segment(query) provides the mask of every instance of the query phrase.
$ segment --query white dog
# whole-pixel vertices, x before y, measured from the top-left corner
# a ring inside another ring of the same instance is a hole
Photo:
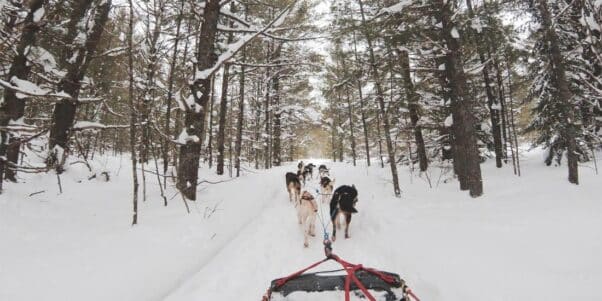
[[[301,197],[299,206],[298,207],[298,218],[299,224],[301,224],[304,235],[304,247],[309,247],[309,236],[315,236],[315,224],[318,207],[314,197],[310,192],[304,191]]]

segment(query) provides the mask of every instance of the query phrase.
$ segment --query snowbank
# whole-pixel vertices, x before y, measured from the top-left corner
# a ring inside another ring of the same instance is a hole
[[[303,236],[296,221],[295,208],[289,203],[284,184],[284,172],[296,169],[294,164],[267,172],[255,171],[233,181],[200,187],[200,200],[191,204],[192,214],[186,214],[182,199],[174,193],[173,183],[168,188],[169,206],[164,208],[152,174],[148,174],[148,198],[140,207],[140,225],[130,227],[131,205],[128,162],[126,158],[103,158],[112,175],[111,181],[87,180],[87,169],[74,164],[62,178],[64,193],[60,195],[53,175],[24,175],[23,183],[6,185],[7,190],[0,198],[0,300],[259,300],[272,279],[286,275],[322,258],[321,234],[312,240],[309,248],[303,248]],[[602,264],[602,207],[598,192],[601,177],[588,168],[581,168],[581,186],[573,186],[566,182],[566,167],[547,167],[541,162],[540,153],[532,152],[523,162],[523,178],[514,177],[510,166],[499,170],[489,163],[483,166],[485,196],[474,200],[458,190],[456,181],[438,183],[439,169],[433,167],[430,175],[434,188],[429,187],[424,177],[411,176],[405,167],[401,173],[403,196],[400,200],[393,197],[388,170],[327,163],[338,184],[355,184],[359,191],[358,214],[353,217],[350,229],[351,239],[339,239],[334,244],[335,253],[347,260],[400,274],[423,300],[601,300]],[[225,180],[203,169],[201,179]],[[335,264],[325,264],[322,269],[338,268]],[[320,215],[327,216],[325,203]]]

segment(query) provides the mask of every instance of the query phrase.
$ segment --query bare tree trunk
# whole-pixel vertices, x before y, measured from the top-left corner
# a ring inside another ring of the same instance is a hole
[[[514,107],[513,94],[512,81],[511,76],[512,76],[510,64],[508,56],[505,60],[506,61],[506,65],[508,76],[508,92],[510,103],[509,102],[510,109],[509,107],[510,120],[511,136],[511,140],[513,140],[513,144],[515,149],[513,152],[513,159],[515,162],[518,176],[521,176],[520,161],[520,157],[518,141],[516,128],[514,116]]]
[[[353,108],[350,95],[349,96],[349,92],[346,88],[347,98],[348,112],[348,116],[350,124],[350,130],[351,146],[351,150],[353,162],[353,165],[356,166],[356,144],[354,132],[353,112]]]
[[[256,79],[256,94],[255,117],[255,132],[253,144],[253,148],[255,156],[255,169],[259,169],[260,153],[259,151],[260,147],[259,142],[260,144],[261,134],[260,132],[261,128],[261,105],[258,100],[261,99],[261,84],[260,79]]]
[[[171,136],[170,128],[171,118],[172,102],[174,86],[176,66],[178,57],[178,46],[180,41],[180,37],[181,25],[184,12],[184,5],[185,1],[181,0],[180,7],[177,18],[176,25],[176,32],[172,57],[170,64],[168,84],[168,89],[166,103],[165,130],[166,135]],[[163,142],[163,170],[164,176],[167,172],[169,161],[169,141],[166,137]],[[166,188],[166,177],[164,177],[164,185]]]
[[[228,112],[228,83],[230,75],[230,65],[225,63],[224,68],[224,73],[222,79],[222,93],[220,98],[219,115],[219,124],[217,132],[217,175],[224,175],[224,156],[225,147],[224,147],[226,132],[226,115]]]
[[[180,147],[180,151],[178,171],[178,180],[177,187],[188,200],[196,200],[196,191],[198,176],[199,161],[200,157],[205,119],[211,86],[211,81],[209,76],[198,76],[196,74],[213,66],[217,60],[215,53],[215,41],[219,16],[220,4],[220,0],[207,0],[205,4],[203,15],[204,16],[199,38],[199,43],[204,47],[200,47],[197,56],[198,66],[195,75],[195,80],[191,86],[191,90],[195,103],[192,108],[187,108],[185,112],[184,124],[186,133],[189,138],[186,144]]]
[[[331,142],[332,154],[333,162],[337,162],[336,139],[338,130],[335,116],[336,112],[336,108],[334,102],[332,101],[331,100],[330,105],[332,113],[331,134]]]
[[[367,123],[367,119],[366,115],[364,102],[361,82],[358,79],[358,88],[360,104],[361,116],[364,139],[364,143],[365,149],[366,154],[367,166],[371,166],[370,147],[369,138],[369,134],[368,136],[369,129]]]
[[[237,129],[235,147],[235,159],[236,177],[240,177],[241,162],[240,155],[241,157],[242,143],[242,135],[244,124],[245,95],[245,68],[243,65],[241,68],[239,90],[239,106],[237,124]],[[244,47],[243,49],[243,62],[246,57]]]
[[[206,156],[208,157],[208,165],[211,170],[213,163],[213,128],[214,124],[213,120],[214,114],[215,92],[215,78],[216,77],[212,76],[211,81],[211,92],[209,109],[208,113],[209,117],[208,124],[208,132]]]
[[[149,51],[148,63],[146,67],[146,86],[142,97],[141,116],[141,129],[140,160],[143,163],[148,163],[149,157],[149,151],[151,148],[150,125],[149,120],[153,105],[153,102],[156,96],[155,77],[159,67],[158,65],[159,61],[157,45],[162,28],[163,18],[164,3],[160,1],[156,0],[153,3],[153,8],[152,12],[155,17],[155,24],[152,33],[148,32],[147,36]],[[148,29],[150,32],[150,22],[149,20]],[[150,18],[150,13],[148,13],[148,18]]]
[[[217,175],[224,175],[225,145],[226,119],[228,107],[228,100],[229,74],[230,65],[226,63],[223,68],[223,74],[221,95],[220,104],[220,116],[218,129],[217,144],[218,151],[217,164]],[[229,32],[227,40],[227,44],[231,43],[233,39],[233,34]],[[235,12],[236,10],[234,5],[231,6],[231,11]],[[233,27],[233,22],[230,22],[230,26]]]
[[[395,158],[393,142],[390,135],[390,124],[388,115],[384,101],[384,93],[381,85],[380,78],[371,38],[369,34],[364,27],[364,34],[368,44],[368,48],[370,56],[372,73],[376,90],[376,96],[382,117],[387,149],[391,172],[394,191],[396,197],[401,197],[401,188],[400,190],[398,175],[396,162]],[[365,28],[366,24],[362,0],[358,0],[362,19],[362,24]]]
[[[228,106],[228,93],[229,71],[229,64],[225,64],[223,71],[222,85],[220,101],[220,115],[218,128],[217,143],[218,156],[217,157],[217,174],[222,176],[224,172],[225,142],[225,133],[226,121]]]
[[[264,152],[264,168],[269,170],[271,159],[271,141],[270,137],[271,133],[270,117],[271,101],[271,94],[270,96],[271,88],[271,68],[267,67],[266,70],[266,88],[264,105],[265,123]],[[270,41],[268,44],[266,58],[268,62],[271,62],[272,44]]]
[[[49,147],[50,153],[47,162],[48,166],[56,168],[57,173],[62,173],[64,161],[69,152],[68,145],[69,138],[71,134],[71,129],[75,116],[82,79],[94,55],[95,50],[104,29],[104,25],[107,20],[111,5],[111,0],[99,1],[94,17],[94,25],[88,33],[85,43],[79,45],[75,42],[75,38],[79,30],[77,23],[81,20],[87,9],[90,5],[90,1],[83,1],[79,3],[72,14],[72,18],[75,18],[77,22],[68,28],[68,37],[73,37],[62,52],[67,55],[64,61],[67,71],[65,75],[58,84],[58,90],[64,92],[69,95],[72,99],[64,99],[55,104],[53,115],[49,139]],[[70,25],[73,20],[70,20]]]
[[[428,159],[426,153],[426,149],[422,132],[419,122],[420,118],[420,106],[418,102],[419,96],[415,90],[414,84],[411,77],[409,59],[409,54],[407,50],[398,51],[401,59],[402,75],[404,81],[406,96],[408,100],[408,105],[411,122],[414,134],[414,138],[417,148],[417,153],[419,161],[420,171],[425,172],[428,167]]]
[[[137,115],[136,108],[134,104],[134,77],[133,54],[133,35],[134,27],[133,5],[132,0],[129,0],[129,20],[128,43],[128,73],[129,77],[128,96],[128,101],[130,112],[130,137],[129,137],[131,157],[133,184],[133,210],[132,225],[136,225],[138,220],[138,186],[136,148],[136,131]]]
[[[153,148],[150,127],[150,116],[156,95],[155,75],[158,68],[158,55],[157,44],[162,28],[164,3],[156,0],[153,3],[152,13],[155,17],[155,25],[152,32],[147,32],[146,40],[148,41],[149,53],[148,63],[146,67],[146,86],[143,91],[140,108],[141,126],[141,142],[139,146],[140,150],[139,160],[140,160],[142,172],[141,176],[142,180],[143,202],[145,202],[147,196],[145,167],[149,159],[149,155]],[[147,11],[148,30],[150,31],[150,13]]]
[[[342,162],[344,161],[344,131],[341,131],[337,129],[338,147],[338,151],[337,153],[339,157],[339,161]],[[344,114],[341,111],[341,106],[343,103],[340,93],[340,89],[337,93],[336,116],[338,125],[342,130],[343,121],[345,119],[340,116]]]
[[[272,99],[273,107],[273,138],[272,155],[273,157],[271,161],[274,166],[280,166],[282,161],[281,138],[282,129],[281,128],[281,117],[282,113],[280,109],[280,76],[281,70],[276,70],[274,75],[272,79],[272,85],[273,95]],[[273,56],[273,63],[278,64],[280,60],[281,51],[284,43],[279,43],[274,51]]]
[[[496,164],[497,168],[501,168],[503,159],[502,148],[502,140],[500,124],[500,105],[493,92],[492,87],[493,84],[490,75],[490,68],[488,60],[485,56],[485,51],[483,43],[485,42],[481,34],[473,30],[472,29],[473,38],[476,40],[477,50],[482,67],[482,73],[485,85],[485,89],[488,102],[488,105],[492,127],[492,134],[494,142],[494,149],[496,157]],[[466,0],[466,2],[470,18],[474,18],[474,14],[472,6],[471,0]]]
[[[232,148],[233,136],[232,132],[234,117],[233,119],[234,104],[232,103],[229,108],[228,121],[228,126],[227,124],[228,130],[228,165],[229,177],[233,177],[233,162],[232,158],[233,154],[233,146]]]
[[[179,109],[175,110],[174,127],[173,135],[174,139],[177,139],[179,134],[182,132],[182,128],[183,124],[182,119],[183,111]],[[173,159],[173,167],[179,167],[178,158],[179,160],[179,152],[174,151],[172,161]],[[185,41],[183,55],[184,59],[188,56],[188,52],[190,48],[189,46],[190,44],[187,38]],[[190,17],[188,21],[190,28]],[[176,168],[176,172],[177,172],[177,168]],[[182,95],[179,96],[182,97]]]
[[[503,142],[502,147],[503,151],[504,163],[507,163],[508,133],[508,119],[505,88],[504,87],[503,78],[499,62],[497,55],[492,55],[489,48],[489,56],[494,58],[494,64],[496,71],[496,75],[498,90],[498,96],[500,100],[501,110],[500,112],[501,120],[502,138]]]
[[[24,80],[28,79],[31,67],[27,62],[27,51],[31,45],[34,45],[36,34],[40,27],[38,23],[34,19],[34,13],[39,9],[43,7],[45,0],[34,0],[29,2],[29,10],[23,24],[23,31],[16,49],[16,53],[14,57],[8,73],[5,78],[10,83],[13,77]],[[0,130],[0,193],[2,192],[3,180],[4,174],[8,180],[16,182],[16,171],[12,168],[6,168],[7,162],[17,165],[20,143],[18,138],[9,136],[9,130]],[[26,100],[17,98],[15,91],[5,87],[4,92],[4,99],[0,106],[0,127],[4,127],[8,126],[11,120],[16,121],[24,116],[25,104]]]
[[[442,33],[448,49],[446,56],[446,69],[447,79],[449,83],[452,106],[454,137],[454,160],[458,160],[458,175],[461,182],[461,188],[468,188],[472,197],[478,197],[483,194],[483,190],[480,166],[480,161],[475,130],[475,119],[471,111],[474,106],[474,101],[469,99],[467,95],[466,81],[463,66],[463,62],[461,48],[459,39],[455,37],[453,32],[458,30],[452,20],[452,2],[440,0],[436,0],[440,11],[439,17],[442,23]]]
[[[377,107],[376,119],[377,125],[378,146],[378,151],[381,168],[384,168],[383,150],[382,145],[382,141],[381,124],[382,126],[381,117],[381,112],[380,112]]]
[[[370,155],[370,148],[368,134],[368,130],[366,114],[365,109],[364,100],[362,88],[362,84],[359,76],[357,76],[357,85],[359,96],[360,107],[362,124],[363,130],[365,150],[366,154],[367,166],[371,166]],[[357,50],[357,44],[355,31],[353,31],[353,43],[354,55],[357,67],[357,68],[361,68],[361,62],[360,62]]]

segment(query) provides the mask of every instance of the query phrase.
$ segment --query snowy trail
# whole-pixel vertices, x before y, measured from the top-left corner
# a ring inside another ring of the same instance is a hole
[[[223,300],[235,300],[243,296],[260,298],[274,276],[292,272],[291,268],[299,267],[313,258],[317,261],[323,257],[320,241],[322,231],[319,225],[316,225],[318,234],[312,241],[311,247],[304,250],[302,233],[296,219],[296,209],[289,201],[284,182],[284,173],[289,170],[293,170],[294,166],[290,165],[272,173],[265,182],[267,186],[275,185],[279,192],[268,198],[268,205],[246,225],[241,230],[231,242],[192,278],[171,294],[166,300],[190,300],[200,296],[214,296]],[[249,291],[250,287],[254,287],[253,291]]]
[[[538,181],[526,188],[507,170],[485,169],[489,173],[501,173],[487,183],[489,195],[477,201],[468,198],[452,184],[429,190],[426,182],[416,178],[410,179],[409,175],[401,176],[405,194],[402,200],[392,197],[386,169],[354,167],[349,165],[328,163],[337,185],[356,184],[360,194],[359,213],[354,215],[350,229],[351,239],[339,239],[334,244],[335,253],[350,261],[399,273],[424,300],[557,300],[578,297],[582,300],[600,300],[596,280],[602,279],[602,263],[595,254],[602,253],[602,230],[599,219],[602,214],[602,207],[593,195],[586,190],[564,185],[555,190]],[[286,192],[283,186],[280,191],[261,214],[194,276],[165,299],[171,301],[195,300],[202,298],[225,300],[255,300],[262,295],[272,279],[286,275],[323,258],[320,222],[316,224],[319,233],[306,250],[302,246],[302,234],[296,221],[294,208],[289,204]],[[582,186],[595,187],[595,181],[585,180]],[[277,171],[276,180],[284,174],[285,168]],[[525,178],[537,178],[539,174],[533,173]],[[324,269],[336,268],[336,265],[324,265]],[[579,202],[578,206],[571,206],[571,200]],[[507,185],[508,189],[492,188]]]
[[[303,238],[302,233],[296,219],[296,209],[289,202],[284,185],[280,186],[286,170],[294,170],[295,166],[291,165],[275,172],[278,178],[276,182],[280,192],[270,201],[270,205],[251,223],[244,228],[228,245],[193,277],[170,295],[166,300],[193,300],[203,297],[210,297],[222,300],[235,300],[245,295],[245,300],[253,300],[261,296],[274,278],[284,276],[323,258],[323,246],[321,242],[323,230],[320,221],[316,222],[316,237],[310,240],[310,248],[302,248]],[[367,205],[379,200],[381,195],[387,195],[387,181],[380,177],[370,177],[369,170],[351,167],[346,164],[337,164],[327,163],[331,168],[331,174],[336,180],[336,185],[355,184],[360,192],[359,214],[354,216],[350,229],[351,239],[346,240],[341,237],[334,244],[335,252],[350,261],[385,269],[390,265],[391,256],[399,256],[398,243],[389,241],[392,237],[380,235],[381,231],[390,234],[389,230],[397,232],[397,229],[387,229],[384,225],[396,225],[387,217],[379,221],[379,216]],[[320,204],[325,225],[328,225],[328,203]],[[312,192],[319,187],[317,177],[306,186]],[[328,263],[320,267],[324,269],[340,268],[335,263]],[[435,296],[437,290],[424,282],[423,286],[428,287]],[[318,165],[320,161],[312,161]],[[327,230],[331,231],[330,225]]]
[[[191,203],[192,214],[186,214],[181,200],[175,198],[164,208],[155,185],[149,185],[148,200],[141,204],[140,225],[129,227],[131,208],[129,178],[126,172],[115,174],[111,182],[88,181],[86,171],[73,168],[63,178],[64,194],[57,194],[55,178],[44,175],[32,176],[0,198],[0,300],[160,300],[177,301],[200,300],[258,300],[274,278],[287,275],[323,258],[321,224],[316,222],[317,237],[311,239],[309,248],[303,248],[303,236],[284,185],[284,173],[296,170],[296,163],[267,171],[254,171],[230,182],[201,186],[201,200]],[[327,162],[337,185],[355,184],[359,192],[358,214],[353,216],[348,240],[340,238],[334,243],[334,252],[346,260],[400,274],[423,300],[479,301],[484,300],[601,300],[602,262],[602,207],[598,194],[601,177],[584,168],[580,187],[566,184],[565,167],[545,168],[536,153],[525,159],[523,178],[514,177],[510,168],[499,170],[490,164],[484,164],[485,196],[476,200],[459,191],[455,181],[437,183],[439,168],[432,167],[433,188],[403,167],[400,174],[403,196],[399,199],[393,198],[388,169]],[[202,168],[201,179],[228,180]],[[114,171],[120,167],[114,159],[107,168]],[[338,268],[330,262],[323,269]],[[30,192],[47,191],[30,197]],[[323,212],[327,214],[328,206],[323,204]],[[311,187],[318,186],[315,179]]]

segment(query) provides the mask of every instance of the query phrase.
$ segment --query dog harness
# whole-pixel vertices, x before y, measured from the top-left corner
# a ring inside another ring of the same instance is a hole
[[[316,212],[318,211],[316,206],[315,205],[313,201],[315,198],[310,194],[306,192],[302,195],[301,199],[302,201],[304,200],[309,201],[315,213]]]

